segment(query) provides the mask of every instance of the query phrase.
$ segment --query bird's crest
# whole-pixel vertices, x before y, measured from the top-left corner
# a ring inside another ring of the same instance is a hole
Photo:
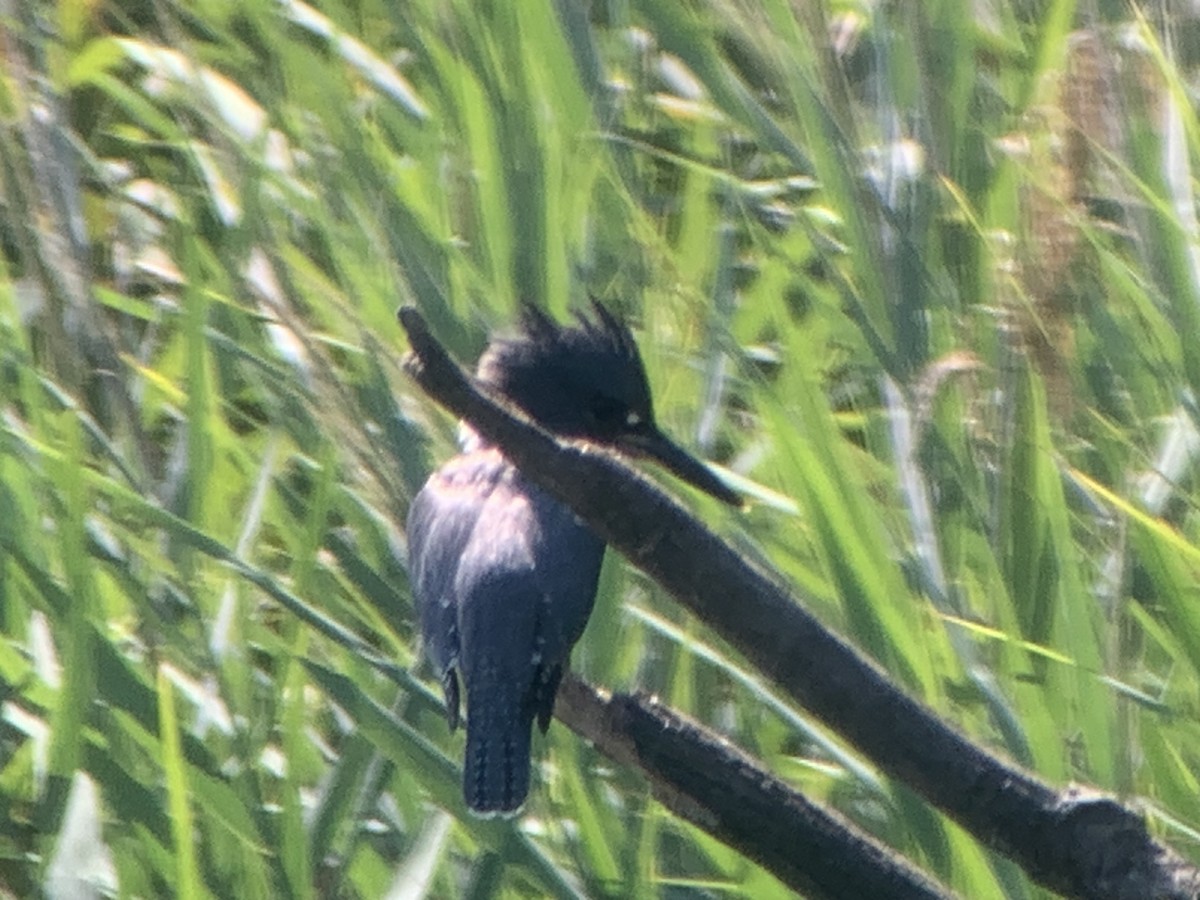
[[[520,331],[519,336],[500,340],[501,344],[528,343],[530,349],[536,352],[547,353],[567,351],[599,350],[606,351],[615,357],[629,361],[640,360],[635,341],[628,326],[595,297],[590,297],[591,315],[581,310],[575,312],[575,325],[558,324],[541,309],[530,304],[523,305],[520,316]]]

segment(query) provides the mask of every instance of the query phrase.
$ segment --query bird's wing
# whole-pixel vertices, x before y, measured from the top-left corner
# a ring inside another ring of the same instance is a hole
[[[408,517],[407,530],[409,569],[418,611],[425,653],[441,675],[455,666],[459,651],[457,604],[454,582],[464,550],[482,513],[492,486],[501,471],[500,462],[478,453],[454,459],[432,475],[413,501]]]
[[[529,789],[531,724],[536,717],[544,730],[549,721],[558,684],[571,649],[584,628],[593,603],[603,546],[567,509],[523,479],[516,470],[510,468],[492,486],[460,559],[453,592],[458,599],[458,630],[460,641],[460,664],[468,696],[467,746],[464,767],[464,797],[476,811],[509,813],[520,807]]]
[[[527,483],[525,488],[536,501],[539,524],[534,552],[536,580],[542,602],[539,637],[544,647],[547,663],[565,663],[571,649],[581,636],[593,607],[604,551],[604,543],[582,524],[568,507],[553,500],[533,485]],[[551,608],[554,615],[545,614]]]
[[[572,649],[582,635],[593,608],[604,552],[604,543],[582,524],[566,506],[556,503],[545,506],[539,533],[541,543],[536,552],[538,582],[541,590],[542,604],[537,635],[543,650],[543,658],[535,677],[532,702],[541,731],[547,731],[559,685]]]
[[[472,808],[483,813],[512,812],[523,802],[528,789],[530,733],[534,717],[546,728],[563,668],[591,613],[604,546],[564,507],[523,478],[497,451],[489,449],[463,454],[435,473],[414,501],[408,521],[409,562],[427,655],[442,674],[451,724],[457,723],[457,669],[466,685],[469,712],[463,794]]]
[[[459,563],[454,592],[459,599],[458,622],[464,670],[469,666],[468,684],[500,680],[519,688],[522,704],[546,722],[562,670],[591,613],[603,552],[603,543],[586,529],[568,509],[511,469],[494,481]]]

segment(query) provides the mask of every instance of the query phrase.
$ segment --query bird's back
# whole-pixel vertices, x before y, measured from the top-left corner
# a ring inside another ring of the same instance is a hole
[[[494,449],[481,449],[456,457],[432,476],[414,501],[408,524],[410,564],[427,656],[442,675],[450,708],[457,702],[455,674],[460,674],[467,692],[468,742],[463,792],[468,805],[480,813],[512,812],[522,804],[528,789],[530,731],[534,717],[547,723],[561,673],[592,609],[604,545],[565,507],[527,480]]]

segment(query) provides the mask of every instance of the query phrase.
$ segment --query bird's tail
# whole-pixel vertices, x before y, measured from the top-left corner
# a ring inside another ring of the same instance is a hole
[[[529,792],[532,714],[517,696],[486,696],[468,706],[467,739],[463,778],[464,799],[470,809],[481,816],[514,815],[523,804]]]

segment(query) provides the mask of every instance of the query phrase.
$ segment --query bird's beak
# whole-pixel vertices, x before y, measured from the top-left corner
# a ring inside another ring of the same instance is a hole
[[[616,442],[618,447],[631,455],[653,460],[684,481],[720,500],[734,506],[742,506],[741,496],[727,486],[701,461],[686,451],[657,429],[652,429],[623,435]]]

